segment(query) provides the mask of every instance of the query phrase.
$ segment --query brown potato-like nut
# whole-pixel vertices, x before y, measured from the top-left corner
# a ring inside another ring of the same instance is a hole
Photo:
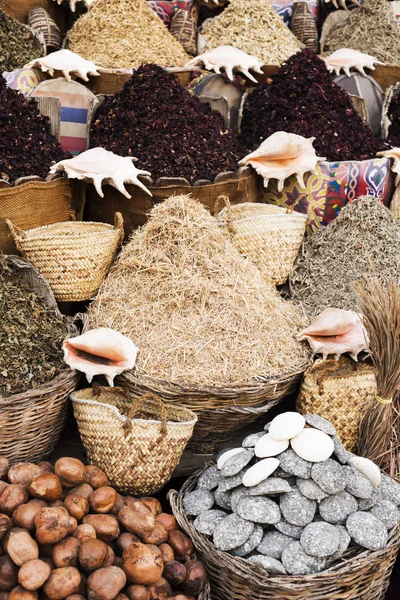
[[[68,491],[68,495],[72,495],[81,497],[89,501],[89,496],[93,493],[93,489],[90,485],[86,483],[83,483],[73,488]]]
[[[107,546],[107,556],[104,565],[104,567],[111,566],[117,566],[119,565],[114,565],[115,555],[115,554],[111,546]]]
[[[60,499],[56,500],[55,500],[48,503],[48,506],[53,507],[57,507],[62,508],[67,512],[65,513],[69,514],[65,507],[64,502]]]
[[[37,478],[41,474],[41,470],[39,466],[33,463],[18,463],[9,468],[8,473],[8,478],[11,484],[16,484],[21,485],[29,487],[33,480]]]
[[[63,487],[72,488],[84,482],[85,478],[85,466],[79,459],[63,457],[57,460],[54,467],[55,473],[60,479]]]
[[[91,600],[113,600],[125,586],[126,582],[126,576],[123,570],[117,567],[110,566],[108,567],[99,569],[90,575],[87,582],[88,588],[88,598]]]
[[[110,566],[116,566],[122,569],[123,569],[123,564],[122,557],[118,556],[115,556],[114,559],[113,564]]]
[[[196,597],[192,595],[188,595],[180,593],[178,593],[173,596],[173,600],[196,600]]]
[[[154,556],[158,556],[162,561],[162,555],[161,551],[158,546],[150,544],[147,544],[147,547],[150,549]]]
[[[111,511],[111,514],[116,515],[118,515],[119,511],[126,505],[124,497],[117,493],[117,499]]]
[[[142,497],[141,499],[140,497],[140,502],[146,506],[154,516],[156,516],[162,513],[162,508],[161,504],[156,498],[148,497]]]
[[[179,585],[185,580],[186,576],[186,570],[185,565],[177,561],[172,561],[164,564],[163,576],[173,587],[177,587]]]
[[[126,506],[121,509],[118,515],[118,519],[128,532],[136,534],[141,538],[148,536],[151,534],[155,526],[155,517],[141,502],[137,501],[129,506]]]
[[[176,560],[184,560],[190,558],[194,551],[194,547],[193,544],[189,538],[179,530],[174,530],[169,532],[168,539],[168,543],[172,548],[175,554]]]
[[[17,507],[13,514],[13,520],[16,526],[22,528],[27,529],[32,533],[35,529],[34,519],[41,509],[47,506],[46,501],[36,498],[29,501],[25,504],[23,504]]]
[[[110,512],[114,506],[117,500],[117,494],[116,490],[111,487],[107,486],[103,486],[96,489],[91,495],[89,499],[90,507],[92,511],[96,513],[105,514]]]
[[[150,600],[166,600],[171,597],[172,591],[171,586],[165,579],[161,577],[156,583],[149,586],[150,596]]]
[[[13,524],[13,523],[10,517],[4,514],[0,514],[0,541],[2,540],[8,531],[12,528]]]
[[[98,539],[86,538],[82,543],[79,550],[79,565],[86,571],[93,571],[103,567],[108,555],[108,545]]]
[[[172,548],[169,544],[161,544],[159,547],[160,552],[161,550],[162,559],[164,563],[171,562],[175,560],[175,557],[174,552]]]
[[[60,568],[70,566],[76,567],[78,564],[78,558],[81,545],[80,541],[73,537],[66,537],[55,545],[52,549],[52,559],[55,567]]]
[[[87,599],[83,596],[78,594],[73,594],[69,596],[68,596],[66,600],[85,600]]]
[[[54,544],[58,543],[77,528],[77,521],[72,517],[70,517],[65,509],[61,507],[45,507],[37,514],[34,520],[36,528],[36,539],[41,544]]]
[[[87,538],[91,538],[95,539],[97,537],[96,532],[96,531],[92,525],[87,524],[83,523],[84,524],[80,524],[72,534],[72,536],[81,541],[82,541]]]
[[[165,528],[168,532],[178,528],[178,526],[175,518],[172,514],[164,513],[159,513],[155,518],[156,523],[161,523]]]
[[[65,567],[61,568],[53,569],[49,578],[43,586],[43,590],[50,600],[62,600],[68,596],[78,592],[81,581],[81,575],[76,567]]]
[[[0,512],[1,512],[11,517],[16,508],[23,503],[27,502],[28,498],[28,493],[27,489],[23,486],[16,484],[10,484],[5,488],[0,497]]]
[[[116,596],[115,600],[129,600],[129,599],[125,594],[121,593],[120,593]]]
[[[7,475],[9,467],[9,462],[8,458],[4,456],[0,456],[0,477],[3,478]]]
[[[156,522],[153,530],[149,536],[143,537],[143,542],[147,544],[153,544],[157,546],[168,541],[168,532],[162,523],[158,523]]]
[[[5,556],[0,557],[0,591],[10,591],[17,585],[18,581],[18,567],[16,566],[8,555],[3,555]]]
[[[46,582],[50,575],[51,569],[47,563],[39,559],[36,559],[25,562],[21,567],[18,574],[18,581],[23,588],[29,591],[36,591]]]
[[[88,514],[83,519],[83,523],[92,525],[95,529],[97,538],[107,543],[111,542],[119,536],[120,532],[119,525],[117,520],[115,516],[110,515],[96,514]]]
[[[54,473],[54,468],[52,464],[48,461],[42,461],[38,463],[38,465],[41,470],[41,474],[50,474]]]
[[[206,584],[207,580],[207,575],[205,569],[203,565],[200,561],[196,560],[190,560],[185,563],[186,575],[185,579],[182,584],[182,590],[187,594],[198,595],[203,589]]]
[[[126,532],[126,533],[121,534],[116,541],[117,548],[117,552],[118,552],[122,553],[127,547],[133,543],[138,542],[140,542],[140,538],[134,534]]]
[[[0,497],[1,495],[5,489],[9,486],[9,483],[6,482],[2,480],[0,480]]]
[[[126,506],[130,506],[134,504],[134,503],[138,501],[138,499],[132,496],[125,496],[125,504]]]
[[[94,489],[105,486],[109,486],[110,484],[109,480],[101,469],[94,465],[87,465],[85,468],[85,476],[84,481],[88,484]]]
[[[142,585],[150,585],[157,582],[161,577],[163,569],[163,563],[161,558],[153,553],[149,547],[141,543],[135,543],[126,548],[122,555],[123,563],[123,568],[127,576],[129,582]]]
[[[4,549],[11,559],[17,566],[21,566],[27,561],[39,558],[39,548],[37,543],[31,536],[28,531],[21,528],[13,528],[8,532],[4,542]]]
[[[52,474],[41,474],[36,478],[32,481],[29,487],[29,492],[31,496],[45,500],[51,502],[61,499],[63,490],[61,484],[60,479],[56,475]]]
[[[37,600],[38,598],[38,593],[35,591],[30,591],[26,590],[21,586],[17,586],[10,592],[9,596],[9,600]]]
[[[126,590],[129,600],[150,600],[150,592],[148,587],[147,586],[139,585],[130,585]]]
[[[70,515],[78,521],[82,520],[84,516],[88,514],[89,510],[89,502],[84,498],[78,495],[68,494],[64,500],[64,505]]]

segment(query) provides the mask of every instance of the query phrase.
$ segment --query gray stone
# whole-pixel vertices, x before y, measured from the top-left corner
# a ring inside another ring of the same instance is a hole
[[[374,506],[370,512],[375,516],[390,530],[398,524],[400,520],[400,512],[396,505],[392,502],[386,499],[384,499]]]
[[[281,479],[285,479],[289,481],[291,481],[294,477],[294,476],[288,473],[281,468],[279,466],[274,472],[274,476]]]
[[[280,509],[285,520],[294,525],[304,527],[313,521],[317,506],[316,501],[308,499],[304,496],[296,489],[293,491],[280,497]]]
[[[300,542],[294,541],[284,549],[282,555],[282,563],[289,574],[296,575],[307,575],[320,572],[325,569],[326,561],[327,560],[310,556],[305,553],[302,548]]]
[[[215,509],[212,509],[205,511],[196,517],[193,524],[196,530],[200,533],[207,535],[212,535],[215,529],[223,519],[227,518],[227,513],[221,510]]]
[[[209,491],[204,489],[195,490],[186,494],[183,499],[183,507],[186,513],[190,515],[194,516],[198,515],[207,510],[211,509],[214,503],[214,497],[213,493]]]
[[[318,558],[326,558],[333,555],[339,550],[340,540],[340,534],[337,528],[333,525],[322,521],[311,523],[304,528],[300,539],[300,543],[305,553]]]
[[[373,487],[369,479],[356,469],[350,466],[344,466],[341,468],[345,471],[347,482],[345,490],[357,498],[363,499],[367,500],[371,496],[373,491]]]
[[[291,491],[291,487],[287,480],[281,478],[273,477],[269,477],[255,486],[250,488],[250,496],[261,495],[272,495],[286,493]]]
[[[294,525],[290,523],[289,523],[283,519],[278,523],[274,525],[275,529],[284,534],[295,539],[300,539],[301,535],[302,532],[304,528],[299,526]]]
[[[389,500],[398,506],[400,505],[400,484],[396,481],[388,476],[382,473],[382,477],[381,482],[379,488],[384,498]]]
[[[342,464],[346,464],[351,457],[352,455],[346,449],[340,440],[337,436],[332,437],[334,444],[334,453],[337,458]]]
[[[242,484],[242,480],[244,472],[244,469],[237,474],[231,477],[222,477],[221,479],[218,487],[220,491],[225,492],[230,490],[236,488]]]
[[[346,529],[353,540],[359,545],[370,550],[378,550],[386,547],[388,539],[388,534],[385,526],[377,517],[370,513],[361,511],[358,511],[348,517],[346,524]]]
[[[346,486],[347,482],[346,474],[341,465],[332,459],[327,459],[326,461],[314,464],[311,470],[311,477],[323,491],[329,494],[335,494],[344,490]]]
[[[232,556],[245,557],[255,550],[259,544],[262,539],[263,535],[263,528],[259,525],[255,525],[252,533],[246,542],[237,548],[233,549],[231,552]]]
[[[338,550],[335,554],[330,557],[330,562],[333,562],[339,559],[344,553],[347,549],[351,541],[350,535],[348,533],[345,527],[341,525],[337,525],[335,526],[339,533],[339,546]]]
[[[318,415],[312,414],[303,415],[305,420],[307,424],[314,428],[319,430],[331,436],[336,436],[336,430],[332,423],[331,423],[326,419]]]
[[[197,485],[197,489],[204,489],[210,491],[218,487],[222,475],[220,471],[216,465],[213,465],[202,473],[199,477]]]
[[[322,518],[329,523],[334,524],[345,524],[347,517],[358,510],[358,503],[356,499],[347,492],[342,491],[321,501],[319,505],[319,511]]]
[[[243,519],[237,514],[234,513],[227,516],[216,528],[214,532],[213,539],[214,545],[219,549],[223,551],[228,551],[238,547],[245,543],[251,535],[255,525],[249,521]]]
[[[264,496],[251,496],[240,499],[237,508],[237,513],[243,518],[256,523],[267,524],[274,524],[279,522],[281,518],[280,510],[278,504],[272,500]]]
[[[321,501],[329,495],[317,485],[313,479],[307,479],[297,478],[297,486],[302,495],[312,500]]]
[[[371,496],[367,499],[360,499],[358,500],[359,506],[359,510],[363,511],[367,511],[374,507],[376,504],[380,502],[383,498],[382,494],[379,488],[373,488],[373,490]]]
[[[284,549],[288,545],[293,542],[293,538],[286,535],[278,531],[271,530],[264,533],[264,535],[261,541],[257,547],[257,551],[262,554],[269,556],[276,559],[280,560]]]
[[[312,463],[303,459],[296,454],[292,448],[288,448],[288,449],[279,455],[277,457],[280,462],[280,467],[287,473],[294,476],[299,477],[306,479],[310,478],[311,472]]]
[[[231,477],[238,474],[252,459],[254,456],[254,451],[250,449],[243,449],[243,451],[227,459],[222,466],[221,472],[224,477]]]
[[[245,448],[254,448],[258,440],[265,435],[265,431],[261,431],[256,433],[250,434],[246,437],[244,439],[242,443],[242,447]]]
[[[288,573],[281,562],[271,557],[260,554],[255,554],[250,557],[247,560],[252,563],[257,565],[266,570],[267,572],[275,574],[281,574],[283,575]]]
[[[230,510],[232,509],[231,502],[232,491],[230,490],[225,492],[220,490],[221,489],[217,488],[214,493],[214,496],[215,504],[221,508],[225,509],[226,510]]]
[[[237,512],[237,508],[239,503],[241,499],[245,497],[250,496],[250,488],[247,488],[243,486],[239,486],[241,487],[236,488],[232,491],[231,502],[231,508],[233,512]]]

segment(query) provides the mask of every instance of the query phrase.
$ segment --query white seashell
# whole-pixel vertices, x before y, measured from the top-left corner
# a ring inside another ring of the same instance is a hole
[[[279,460],[275,458],[267,458],[258,462],[247,470],[244,475],[242,480],[242,484],[246,487],[252,487],[258,484],[266,479],[276,470],[279,465]]]
[[[299,434],[305,428],[305,419],[300,413],[294,412],[286,412],[279,415],[273,419],[270,425],[268,433],[275,440],[280,441],[289,440]]]
[[[331,456],[334,451],[334,443],[330,436],[319,430],[312,428],[307,428],[302,431],[295,437],[291,441],[291,446],[298,456],[303,459],[313,463],[326,461]]]
[[[91,61],[85,59],[79,55],[66,49],[63,49],[43,57],[35,59],[30,62],[25,66],[29,68],[40,68],[44,72],[48,72],[52,78],[55,71],[60,71],[67,80],[70,81],[72,75],[78,76],[85,81],[88,81],[88,75],[96,76],[100,75],[97,70],[98,67]]]
[[[370,480],[374,487],[379,487],[381,480],[381,472],[378,466],[373,462],[369,459],[362,457],[357,456],[353,456],[348,462],[348,464],[357,470]]]
[[[272,438],[269,433],[259,439],[255,447],[255,455],[260,458],[272,457],[277,455],[284,451],[288,448],[289,444],[289,440],[283,440],[279,441]]]
[[[252,81],[256,83],[258,82],[249,71],[252,70],[257,73],[262,74],[262,64],[257,57],[249,55],[247,53],[232,46],[225,45],[216,48],[199,55],[188,62],[185,66],[190,68],[204,65],[205,70],[210,70],[220,74],[222,68],[230,80],[233,80],[233,75],[235,71],[240,72],[247,76]]]
[[[280,131],[275,133],[262,142],[259,148],[242,159],[238,164],[245,165],[251,165],[264,180],[264,186],[267,187],[270,179],[274,179],[278,180],[278,190],[282,191],[285,179],[295,174],[299,184],[304,189],[304,174],[308,172],[315,173],[318,161],[327,160],[323,157],[317,156],[312,144],[315,138],[308,138],[295,134]]]
[[[69,0],[69,5],[72,12],[75,12],[77,3],[78,4],[82,4],[87,8],[89,9],[92,4],[93,4],[94,0]],[[53,1],[57,1],[58,5],[61,5],[63,2],[63,0],[55,0]]]
[[[343,70],[347,76],[350,76],[350,69],[354,68],[364,75],[366,75],[364,69],[365,68],[372,70],[376,69],[375,68],[374,64],[384,64],[376,58],[367,54],[348,48],[341,48],[323,59],[325,62],[327,69],[331,72],[335,72],[338,76],[341,70]]]
[[[244,451],[245,449],[241,447],[242,448],[236,448],[229,450],[225,452],[218,458],[217,465],[218,469],[221,469],[224,463],[231,457],[235,455]]]

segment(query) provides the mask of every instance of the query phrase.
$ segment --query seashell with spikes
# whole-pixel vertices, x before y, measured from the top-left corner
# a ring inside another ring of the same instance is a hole
[[[102,185],[107,184],[111,185],[130,200],[131,196],[125,188],[125,184],[132,184],[138,186],[151,196],[152,194],[138,178],[140,176],[151,176],[150,172],[137,169],[132,163],[138,159],[131,157],[122,157],[115,154],[102,148],[94,148],[86,151],[71,159],[66,159],[57,163],[50,168],[50,173],[54,174],[59,171],[64,171],[68,178],[82,180],[93,183],[99,196],[103,198],[104,194],[102,190]]]
[[[386,157],[394,160],[391,168],[392,172],[396,174],[396,178],[395,185],[397,186],[400,182],[400,148],[396,147],[395,148],[391,148],[385,151],[378,152],[377,155],[378,156]]]
[[[334,355],[337,361],[342,354],[347,353],[356,361],[359,353],[363,351],[368,351],[368,346],[369,342],[367,333],[359,315],[355,312],[351,311],[333,308],[327,308],[317,316],[310,326],[303,330],[296,336],[298,341],[308,341],[312,349],[315,354],[322,354],[324,359],[329,355]]]
[[[78,5],[82,5],[88,9],[89,9],[92,4],[93,4],[94,0],[69,0],[69,5],[72,12],[75,12],[77,4]],[[53,0],[58,2],[56,4],[61,5],[62,4],[64,0]]]
[[[280,131],[273,134],[262,143],[259,148],[242,159],[239,164],[244,165],[251,165],[264,180],[264,186],[267,187],[270,179],[274,179],[278,180],[278,190],[282,191],[285,180],[290,176],[295,175],[300,186],[304,189],[304,176],[306,172],[311,172],[315,173],[318,161],[326,160],[326,158],[317,156],[312,144],[315,138],[308,138],[295,134]]]
[[[247,53],[232,46],[219,46],[200,55],[189,61],[185,66],[190,68],[203,65],[206,70],[213,71],[220,74],[222,68],[231,82],[235,72],[242,73],[252,81],[256,83],[258,82],[250,72],[251,70],[258,74],[262,74],[262,64],[257,57],[249,55]]]
[[[325,0],[325,3],[329,3],[332,2],[332,4],[336,9],[341,8],[348,10],[347,3],[346,5],[346,0]],[[352,0],[352,4],[356,5],[357,6],[361,6],[359,0]]]
[[[96,64],[85,59],[79,55],[68,50],[63,49],[45,56],[35,59],[28,63],[24,68],[39,68],[44,72],[48,72],[51,77],[53,77],[55,71],[60,71],[67,80],[71,82],[72,75],[79,77],[85,81],[88,81],[88,75],[95,76],[99,76]]]
[[[375,64],[384,64],[376,58],[367,54],[348,48],[341,48],[323,59],[325,62],[327,69],[331,72],[335,72],[338,76],[342,69],[348,77],[350,74],[350,69],[355,69],[364,75],[366,75],[364,68],[375,70]]]

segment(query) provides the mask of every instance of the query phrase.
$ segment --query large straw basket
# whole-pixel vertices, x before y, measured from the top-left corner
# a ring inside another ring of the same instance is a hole
[[[179,525],[191,539],[198,555],[205,567],[210,581],[213,600],[360,600],[383,600],[400,545],[400,528],[393,532],[385,549],[374,552],[354,548],[350,548],[334,566],[318,574],[305,576],[282,576],[268,575],[263,569],[241,558],[237,558],[218,550],[205,536],[198,534],[184,512],[182,502],[184,495],[195,488],[199,476],[193,476],[187,480],[179,493],[171,490],[169,497],[173,513]]]
[[[123,221],[120,213],[116,213],[114,226],[102,223],[74,222],[62,222],[27,231],[23,231],[15,226],[10,220],[6,221],[12,233],[17,248],[46,278],[53,290],[58,302],[77,302],[90,299],[96,294],[108,271],[123,237]]]
[[[356,362],[349,358],[342,356],[339,361],[318,359],[313,366],[306,371],[297,400],[296,407],[298,411],[303,414],[311,413],[320,415],[333,423],[336,428],[338,436],[348,451],[354,451],[358,442],[359,424],[362,411],[365,404],[376,395],[377,391],[373,365],[368,362]]]
[[[396,218],[400,220],[400,185],[397,185],[394,191],[391,201],[390,206],[390,210]]]
[[[184,408],[165,405],[155,394],[145,394],[140,399],[133,398],[125,391],[120,388],[97,387],[81,390],[71,395],[75,417],[83,443],[87,451],[90,462],[100,467],[106,474],[112,485],[122,492],[141,495],[153,494],[157,492],[167,483],[180,460],[183,451],[192,434],[197,418],[193,412]]]
[[[265,277],[277,285],[284,284],[287,279],[292,268],[303,240],[308,219],[307,215],[302,214],[277,206],[266,204],[239,204],[232,206],[227,198],[225,198],[226,207],[218,214],[219,224],[229,232],[232,242],[241,253],[255,262]]]
[[[51,453],[55,446],[65,422],[67,407],[67,401],[70,393],[76,389],[79,378],[77,372],[65,367],[57,377],[45,384],[25,392],[6,397],[0,397],[0,454],[8,457],[11,464],[27,461],[38,462],[45,456]],[[44,297],[48,305],[61,317],[53,294],[48,284],[33,266],[23,259],[13,256],[9,256],[5,258],[7,264],[18,269],[32,290],[38,295]],[[71,324],[68,328],[70,336],[77,335],[77,328]]]

